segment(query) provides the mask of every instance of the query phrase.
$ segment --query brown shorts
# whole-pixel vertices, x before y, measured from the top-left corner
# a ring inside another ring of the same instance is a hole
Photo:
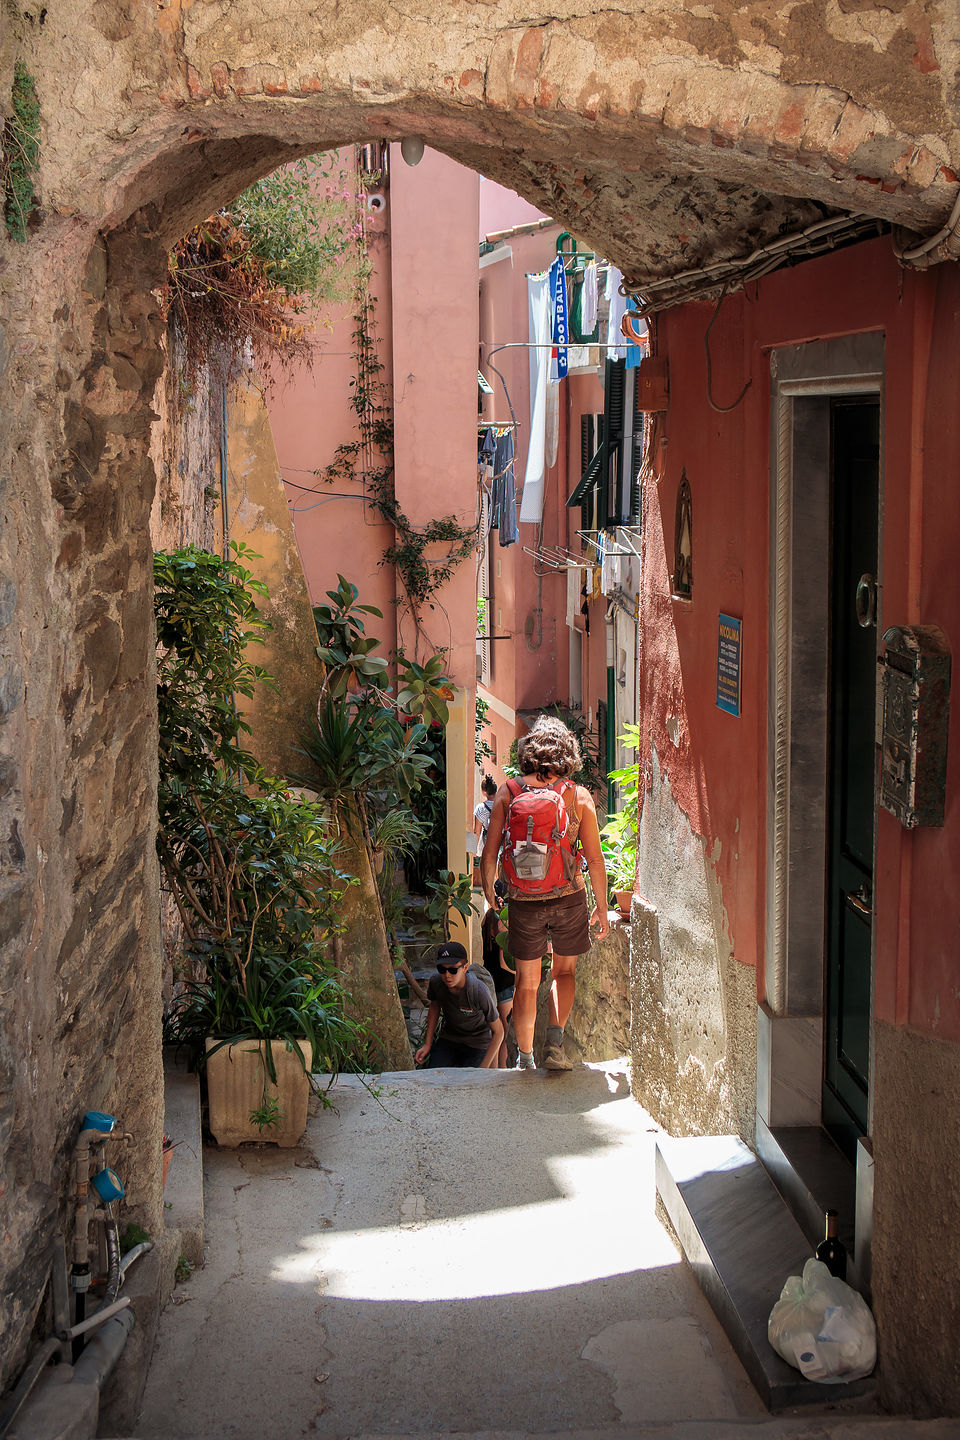
[[[552,942],[553,950],[560,955],[581,955],[590,949],[589,917],[585,889],[573,894],[539,900],[508,900],[509,953],[518,961],[540,958],[548,952],[548,942]]]

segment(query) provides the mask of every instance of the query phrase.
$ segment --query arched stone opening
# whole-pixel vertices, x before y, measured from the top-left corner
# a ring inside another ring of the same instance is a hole
[[[6,375],[9,400],[6,568],[14,590],[0,592],[7,663],[0,698],[4,728],[0,775],[0,833],[5,847],[3,939],[11,956],[0,985],[16,984],[22,1003],[1,1050],[3,1166],[10,1179],[3,1350],[15,1370],[44,1285],[42,1256],[62,1200],[77,1115],[89,1104],[119,1111],[137,1136],[129,1186],[133,1209],[148,1227],[159,1226],[159,974],[153,820],[155,750],[148,520],[153,478],[146,448],[153,388],[159,370],[161,321],[153,290],[163,274],[167,246],[197,221],[284,160],[358,139],[416,133],[436,148],[519,191],[603,250],[633,281],[730,255],[838,209],[860,210],[922,230],[936,228],[949,207],[959,146],[947,85],[958,36],[891,12],[878,42],[854,15],[839,21],[817,0],[776,24],[734,8],[709,23],[675,4],[650,12],[577,12],[530,21],[503,3],[465,16],[453,5],[423,21],[343,7],[322,37],[292,3],[231,7],[226,21],[212,5],[168,6],[160,23],[94,6],[76,16],[72,37],[33,36],[34,63],[46,97],[58,97],[45,143],[41,189],[47,218],[10,267]]]

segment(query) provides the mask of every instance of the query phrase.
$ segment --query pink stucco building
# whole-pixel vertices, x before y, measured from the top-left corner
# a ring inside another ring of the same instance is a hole
[[[361,450],[355,472],[327,481],[321,474],[358,435],[355,403],[358,370],[352,306],[317,318],[314,368],[284,374],[269,401],[278,456],[311,600],[320,604],[341,573],[359,587],[361,600],[385,612],[373,625],[387,654],[397,648],[421,662],[440,650],[457,691],[447,735],[448,863],[455,872],[467,869],[470,822],[482,773],[474,763],[474,720],[478,695],[486,707],[484,737],[492,753],[482,766],[500,780],[511,743],[536,711],[555,704],[582,716],[603,769],[615,763],[610,744],[625,720],[635,718],[635,585],[628,559],[608,556],[602,573],[595,548],[580,537],[584,511],[566,504],[596,446],[604,404],[604,344],[578,348],[568,378],[556,386],[539,515],[508,532],[492,509],[493,456],[478,455],[486,435],[511,441],[516,494],[522,494],[531,434],[531,359],[527,275],[546,271],[557,255],[559,228],[526,201],[429,149],[415,168],[407,165],[396,145],[360,153],[359,187],[367,186],[363,220],[371,264],[372,334],[392,429],[396,503],[418,531],[444,516],[477,528],[477,545],[414,618],[395,567],[384,559],[395,533],[371,501],[371,477],[382,458]],[[570,238],[564,241],[571,303],[583,273]],[[429,563],[442,564],[455,547],[441,540],[426,552]],[[605,340],[605,301],[597,328]]]

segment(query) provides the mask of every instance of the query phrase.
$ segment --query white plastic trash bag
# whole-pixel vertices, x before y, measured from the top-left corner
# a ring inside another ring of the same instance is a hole
[[[873,1371],[876,1359],[876,1330],[873,1316],[862,1296],[849,1285],[833,1276],[823,1262],[812,1258],[805,1263],[802,1277],[790,1276],[771,1312],[768,1323],[768,1338],[774,1349],[808,1379],[825,1384],[843,1383],[867,1376]]]

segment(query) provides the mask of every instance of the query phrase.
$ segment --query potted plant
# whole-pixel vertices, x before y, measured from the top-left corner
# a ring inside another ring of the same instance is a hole
[[[282,781],[267,774],[239,740],[248,727],[239,714],[235,700],[271,678],[246,658],[266,627],[252,597],[263,590],[241,563],[252,553],[238,546],[231,561],[193,548],[155,557],[160,757],[158,847],[164,884],[176,903],[183,933],[182,983],[166,1021],[170,1039],[189,1043],[206,1066],[210,1129],[221,1144],[264,1138],[285,1145],[297,1144],[305,1126],[311,1071],[316,1067],[335,1074],[363,1040],[363,1027],[345,1016],[346,997],[328,959],[328,943],[349,877],[341,873],[320,805],[289,792]]]
[[[607,871],[608,886],[617,909],[624,918],[629,918],[638,862],[639,786],[639,767],[636,761],[630,765],[611,771],[608,776],[618,787],[619,808],[608,820],[601,831],[601,843]],[[619,741],[623,747],[636,753],[639,745],[639,726],[629,723]]]

